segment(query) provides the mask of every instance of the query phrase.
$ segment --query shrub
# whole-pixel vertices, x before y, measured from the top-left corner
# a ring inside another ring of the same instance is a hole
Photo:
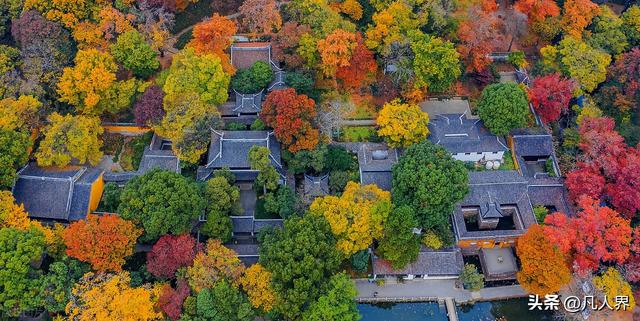
[[[547,216],[549,212],[547,208],[545,206],[541,205],[538,205],[534,206],[533,210],[538,223],[541,224],[543,224],[546,216]]]
[[[432,249],[437,250],[442,248],[444,244],[440,238],[435,232],[431,230],[427,230],[424,235],[422,239],[422,243],[427,247]]]
[[[462,272],[460,276],[460,280],[461,280],[463,284],[465,289],[472,291],[478,291],[484,287],[484,276],[478,272],[477,267],[473,264],[469,264],[465,264]]]
[[[238,70],[232,80],[232,88],[241,93],[245,94],[256,93],[265,88],[273,81],[274,77],[273,71],[272,71],[270,66],[266,62],[258,61],[251,66],[251,68]]]

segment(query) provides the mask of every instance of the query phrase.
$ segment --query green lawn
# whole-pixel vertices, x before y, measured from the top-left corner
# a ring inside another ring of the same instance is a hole
[[[376,127],[369,126],[346,126],[342,128],[340,140],[346,142],[377,142],[381,140],[377,135]]]

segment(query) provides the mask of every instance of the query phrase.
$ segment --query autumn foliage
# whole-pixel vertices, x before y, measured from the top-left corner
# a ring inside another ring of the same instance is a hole
[[[330,77],[334,75],[338,67],[345,67],[349,65],[353,50],[357,46],[355,34],[340,29],[336,29],[324,39],[319,40],[317,44],[319,54],[321,58],[321,62],[320,66],[325,75]]]
[[[583,30],[590,24],[593,18],[599,14],[600,10],[598,5],[589,0],[568,0],[564,2],[564,10],[562,18],[562,22],[563,28],[566,34],[576,39],[581,39]]]
[[[419,106],[412,104],[403,104],[397,99],[385,104],[380,112],[376,121],[379,127],[378,135],[387,139],[388,143],[391,147],[407,147],[423,140],[428,136],[429,132],[428,126],[429,118],[428,114],[422,111]]]
[[[571,198],[575,201],[582,196],[588,196],[595,199],[605,200],[624,216],[631,219],[640,208],[640,191],[637,187],[640,183],[640,149],[626,146],[624,139],[615,129],[615,123],[613,119],[605,117],[595,118],[586,117],[582,122],[579,130],[580,136],[579,146],[583,153],[581,162],[577,163],[577,169],[567,174],[566,184]]]
[[[494,51],[504,38],[499,31],[501,25],[501,21],[494,12],[484,10],[478,6],[472,6],[466,12],[463,20],[459,25],[457,32],[460,42],[457,48],[465,63],[467,71],[482,72],[491,62],[487,55]]]
[[[282,24],[282,20],[275,0],[245,0],[238,10],[242,17],[242,26],[253,35],[257,35],[270,34],[271,32],[280,30]]]
[[[581,209],[574,217],[570,218],[561,213],[555,213],[546,217],[544,232],[548,239],[562,252],[568,256],[570,264],[575,272],[584,273],[597,270],[601,262],[606,262],[614,264],[622,264],[629,258],[632,235],[632,231],[629,221],[619,216],[617,212],[607,207],[600,206],[597,201],[583,196],[578,204]]]
[[[189,286],[186,281],[182,280],[178,280],[176,289],[172,288],[170,285],[166,284],[163,287],[157,303],[160,308],[171,320],[175,321],[179,319],[182,313],[182,306],[185,299],[189,296],[190,292]]]
[[[266,125],[273,128],[275,136],[290,152],[294,153],[303,150],[311,150],[319,143],[319,131],[312,124],[316,116],[315,101],[303,94],[299,95],[291,88],[287,89],[275,90],[268,94],[263,104],[260,116]]]
[[[518,0],[514,5],[515,9],[527,15],[531,21],[541,21],[548,17],[554,17],[560,15],[560,9],[554,0]]]
[[[137,320],[142,321],[159,320],[163,315],[155,309],[155,303],[159,294],[159,289],[136,287],[130,287],[130,277],[128,272],[122,272],[118,274],[98,274],[88,273],[73,287],[71,299],[66,308],[68,320],[81,321]]]
[[[551,243],[543,233],[543,227],[537,224],[530,227],[525,234],[518,239],[517,248],[517,254],[521,262],[521,268],[517,275],[518,282],[527,292],[543,296],[557,292],[560,288],[571,280],[571,274],[566,262],[564,256],[555,245]]]
[[[571,80],[562,77],[557,73],[551,74],[534,79],[531,87],[528,92],[529,98],[539,116],[544,123],[548,123],[557,120],[562,113],[567,111],[570,99],[575,88],[575,83]]]
[[[208,20],[200,23],[194,26],[193,31],[193,37],[188,46],[192,46],[197,54],[203,54],[205,53],[212,54],[220,58],[224,71],[230,74],[234,73],[235,69],[230,62],[230,57],[224,52],[232,45],[232,36],[236,34],[237,30],[237,26],[234,22],[227,18],[216,13]]]
[[[188,282],[193,291],[198,292],[206,288],[211,288],[222,280],[226,280],[236,286],[245,268],[243,264],[239,259],[236,252],[224,246],[219,240],[212,239],[207,242],[204,251],[197,254],[195,258],[192,266],[188,267],[187,272],[187,276]]]
[[[359,92],[361,88],[371,84],[375,80],[376,74],[377,64],[374,58],[373,52],[366,47],[360,33],[356,33],[356,42],[357,44],[353,50],[350,60],[347,66],[337,68],[336,77],[341,83],[342,87],[352,92]]]
[[[240,283],[245,292],[246,292],[253,307],[263,310],[264,312],[268,312],[272,310],[275,303],[276,299],[271,283],[272,274],[261,265],[262,264],[257,263],[246,269],[243,275],[240,279]]]
[[[73,223],[64,231],[63,236],[64,241],[67,248],[66,253],[70,256],[91,264],[92,268],[96,271],[100,272],[109,271],[121,272],[126,257],[133,254],[134,249],[137,238],[142,234],[141,230],[136,228],[132,222],[124,220],[115,215],[108,214],[101,216],[89,214],[86,221],[78,221]]]
[[[354,182],[348,182],[343,193],[340,197],[332,196],[327,196],[316,198],[310,207],[310,213],[323,217],[330,223],[332,233],[337,237],[337,248],[347,257],[361,250],[366,249],[375,239],[383,237],[384,226],[391,209],[390,193],[381,189],[375,185],[367,185],[363,186]]]
[[[172,278],[179,268],[188,266],[192,263],[196,253],[196,242],[194,238],[187,234],[177,235],[165,235],[160,238],[153,247],[151,251],[147,253],[147,270],[156,277],[163,278]]]

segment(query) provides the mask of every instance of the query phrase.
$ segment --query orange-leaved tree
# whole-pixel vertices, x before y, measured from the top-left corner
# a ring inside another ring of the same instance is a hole
[[[66,253],[70,256],[82,261],[90,263],[93,269],[99,272],[110,271],[114,271],[118,272],[122,270],[122,266],[125,262],[125,258],[133,253],[137,238],[142,234],[142,230],[135,227],[134,223],[122,219],[115,215],[106,215],[100,216],[89,214],[86,220],[78,221],[71,224],[63,233],[63,238],[67,248]]]
[[[221,60],[224,71],[230,74],[236,73],[234,67],[231,65],[229,56],[224,51],[230,47],[233,41],[231,37],[237,33],[237,27],[235,22],[215,12],[210,19],[197,24],[193,27],[193,38],[187,45],[193,47],[197,54],[212,54],[218,56]]]
[[[162,314],[156,310],[155,306],[161,291],[161,285],[152,288],[142,287],[131,287],[129,272],[121,272],[115,275],[106,273],[95,274],[90,272],[84,275],[76,284],[71,292],[71,299],[65,310],[68,316],[68,320],[81,321],[135,320],[140,321],[161,320]]]
[[[570,36],[579,40],[581,39],[583,30],[590,24],[593,18],[599,14],[600,8],[596,4],[589,0],[566,0],[563,7],[564,10],[561,22],[565,33]]]
[[[549,294],[559,291],[562,286],[569,283],[571,279],[571,273],[562,252],[553,244],[546,237],[542,226],[536,224],[530,227],[528,231],[522,236],[518,240],[516,248],[518,256],[521,262],[521,268],[517,275],[517,279],[521,285],[527,292],[543,296]]]
[[[265,312],[270,312],[274,306],[276,298],[271,282],[272,274],[259,263],[257,263],[246,269],[244,274],[240,279],[240,283],[243,289],[247,294],[250,301],[253,307],[264,311]]]
[[[548,17],[554,17],[560,15],[560,9],[554,0],[518,0],[514,5],[515,9],[527,15],[528,19],[532,21],[532,22],[541,21]]]
[[[608,262],[614,264],[622,264],[629,258],[632,238],[632,230],[629,220],[623,218],[614,210],[605,206],[600,206],[599,201],[587,197],[583,197],[577,202],[581,210],[572,219],[561,213],[555,213],[546,217],[544,231],[547,238],[565,254],[569,256],[570,263],[574,271],[580,273],[586,273],[597,270],[602,262]]]
[[[273,32],[277,32],[282,26],[282,20],[275,0],[245,0],[239,9],[239,12],[242,17],[241,22],[242,27],[255,36],[260,35],[269,34]]]
[[[197,293],[206,288],[212,288],[222,280],[226,280],[234,285],[238,285],[239,279],[245,269],[243,264],[239,259],[236,252],[222,245],[221,241],[216,239],[210,239],[207,243],[204,251],[197,254],[195,258],[192,266],[187,268],[187,279],[189,284],[193,291]]]
[[[336,29],[324,39],[319,39],[317,45],[318,51],[322,60],[321,68],[325,76],[331,77],[335,75],[336,69],[340,67],[345,67],[349,65],[352,54],[357,44],[356,41],[356,35],[353,33],[345,31],[341,29]]]
[[[367,48],[361,34],[357,32],[356,37],[356,42],[357,44],[353,51],[349,62],[347,66],[337,68],[336,77],[341,83],[344,88],[352,92],[359,92],[361,88],[370,85],[375,80],[377,67],[373,52]]]
[[[503,36],[500,32],[501,21],[495,12],[483,10],[480,6],[476,5],[468,8],[462,15],[462,20],[458,27],[457,34],[460,40],[457,50],[465,61],[467,71],[483,71],[491,62],[487,55],[495,50],[499,44],[503,41]]]
[[[316,116],[315,101],[303,94],[300,95],[296,94],[295,89],[289,88],[287,89],[275,90],[268,94],[263,105],[260,116],[266,125],[273,128],[275,136],[290,152],[294,153],[303,150],[311,150],[319,143],[319,130],[313,126],[312,122]]]

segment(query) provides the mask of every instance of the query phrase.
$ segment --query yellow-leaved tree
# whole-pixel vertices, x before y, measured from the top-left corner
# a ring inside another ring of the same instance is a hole
[[[0,128],[10,130],[31,130],[38,127],[39,121],[39,113],[42,106],[42,103],[32,96],[28,95],[22,95],[17,99],[11,98],[7,98],[0,100]]]
[[[89,163],[97,166],[103,154],[101,150],[102,142],[99,136],[103,133],[103,129],[100,124],[100,120],[96,117],[65,115],[65,117],[55,112],[48,117],[49,124],[44,130],[44,138],[41,142],[38,150],[36,153],[37,164],[41,166],[54,166],[63,167],[70,164],[73,159],[80,164]]]
[[[391,210],[391,200],[390,193],[381,189],[375,185],[367,185],[363,186],[355,182],[348,182],[343,193],[340,197],[334,196],[327,196],[316,198],[310,207],[310,214],[322,216],[329,222],[332,232],[337,237],[337,247],[345,256],[349,256],[368,247],[375,239],[382,238],[385,224]]]
[[[240,277],[245,269],[244,265],[238,257],[236,252],[222,245],[221,241],[216,239],[210,239],[207,243],[204,251],[197,254],[191,266],[187,268],[187,279],[189,284],[193,291],[197,293],[206,288],[212,288],[223,280],[227,281],[237,287]]]
[[[251,303],[254,308],[260,309],[265,312],[270,312],[272,309],[276,299],[271,283],[272,274],[259,263],[257,263],[246,269],[243,275],[240,279],[240,283],[244,291],[246,292]]]
[[[114,113],[130,105],[132,97],[138,88],[137,82],[134,78],[123,81],[116,81],[117,64],[114,59],[109,53],[101,52],[96,49],[79,50],[74,60],[76,66],[64,68],[63,73],[58,83],[59,100],[75,106],[79,113],[90,115],[99,115],[106,111]]]
[[[408,147],[409,145],[423,141],[428,136],[429,132],[428,126],[429,120],[428,114],[422,111],[418,105],[402,103],[397,99],[385,104],[379,114],[377,119],[377,123],[379,127],[378,136],[385,137],[390,147]]]
[[[623,277],[618,270],[610,266],[602,275],[593,277],[593,283],[595,287],[602,291],[611,307],[616,307],[616,303],[615,301],[616,297],[628,297],[629,299],[626,311],[630,312],[634,309],[636,304],[631,286]],[[618,307],[621,309],[624,307],[620,306]]]
[[[90,272],[84,275],[72,289],[71,298],[65,310],[68,315],[68,320],[81,321],[138,320],[136,321],[160,320],[164,317],[154,308],[161,291],[161,286],[151,287],[131,287],[129,272],[123,272],[116,274],[95,274]]]
[[[54,256],[61,255],[65,249],[61,235],[64,228],[60,223],[52,227],[45,227],[40,222],[30,219],[22,204],[17,204],[13,196],[10,191],[0,191],[0,229],[5,228],[14,228],[25,232],[31,228],[35,228],[44,234],[48,254]]]

